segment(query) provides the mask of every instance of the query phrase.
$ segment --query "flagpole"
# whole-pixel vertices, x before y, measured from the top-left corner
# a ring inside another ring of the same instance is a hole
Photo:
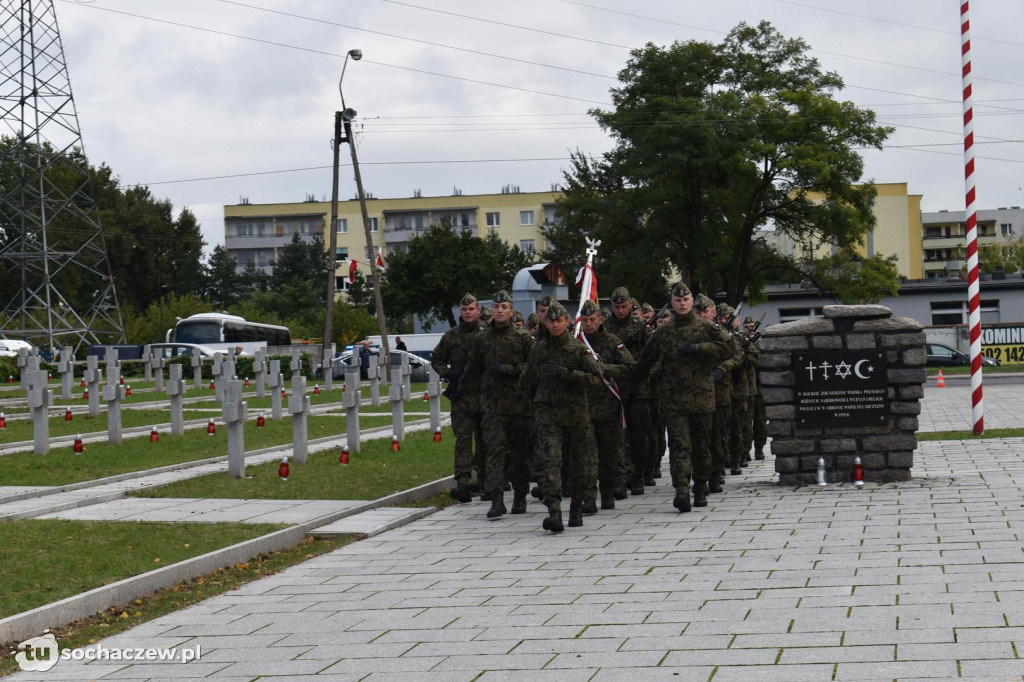
[[[581,286],[581,297],[575,320],[574,337],[576,338],[580,337],[581,321],[581,313],[583,305],[587,300],[597,300],[593,295],[595,287],[593,285],[594,280],[593,267],[593,260],[601,243],[600,240],[592,239],[586,236],[587,247],[586,251],[587,259],[577,278],[576,283]]]

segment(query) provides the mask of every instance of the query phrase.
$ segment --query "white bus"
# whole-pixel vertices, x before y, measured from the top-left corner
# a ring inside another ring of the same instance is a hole
[[[255,350],[269,346],[288,346],[292,343],[289,328],[282,326],[250,322],[239,316],[219,313],[199,313],[178,321],[173,328],[167,331],[166,343],[182,343],[197,344],[219,350],[230,349],[241,346],[246,353],[252,354]]]

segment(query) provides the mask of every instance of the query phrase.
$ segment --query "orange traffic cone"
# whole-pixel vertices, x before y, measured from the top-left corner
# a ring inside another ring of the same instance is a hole
[[[946,387],[944,377],[941,369],[939,369],[938,372],[936,387],[938,388],[942,388]]]

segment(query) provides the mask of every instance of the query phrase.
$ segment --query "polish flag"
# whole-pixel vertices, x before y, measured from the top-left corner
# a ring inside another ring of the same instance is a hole
[[[575,285],[582,288],[581,295],[581,300],[588,300],[598,301],[598,291],[596,278],[591,264],[585,264],[580,270],[576,279]]]
[[[358,265],[358,261],[354,259],[349,259],[349,282],[354,283]]]
[[[387,268],[382,255],[380,248],[378,248],[376,255],[376,266],[379,271],[383,271]]]

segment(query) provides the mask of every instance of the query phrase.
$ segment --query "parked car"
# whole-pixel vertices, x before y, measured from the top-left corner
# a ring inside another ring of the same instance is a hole
[[[398,366],[402,364],[402,357],[407,355],[411,372],[411,382],[424,383],[428,381],[428,372],[429,362],[418,356],[404,351],[390,350],[392,366]],[[332,375],[334,379],[344,379],[345,366],[359,361],[358,351],[346,350],[334,359],[332,365]],[[370,362],[376,364],[379,348],[372,348],[370,352]],[[364,365],[359,373],[362,380],[367,380],[367,369]]]
[[[927,367],[934,367],[965,366],[970,366],[970,356],[946,345],[937,343],[926,343],[927,363]],[[982,366],[989,367],[1000,366],[1000,360],[982,355]]]
[[[27,342],[20,340],[0,339],[0,357],[17,357],[21,348],[28,349],[32,353],[36,348]]]
[[[158,343],[149,345],[152,352],[158,352],[166,359],[183,356],[193,357],[197,355],[205,359],[212,359],[218,351],[204,345],[187,343]]]

